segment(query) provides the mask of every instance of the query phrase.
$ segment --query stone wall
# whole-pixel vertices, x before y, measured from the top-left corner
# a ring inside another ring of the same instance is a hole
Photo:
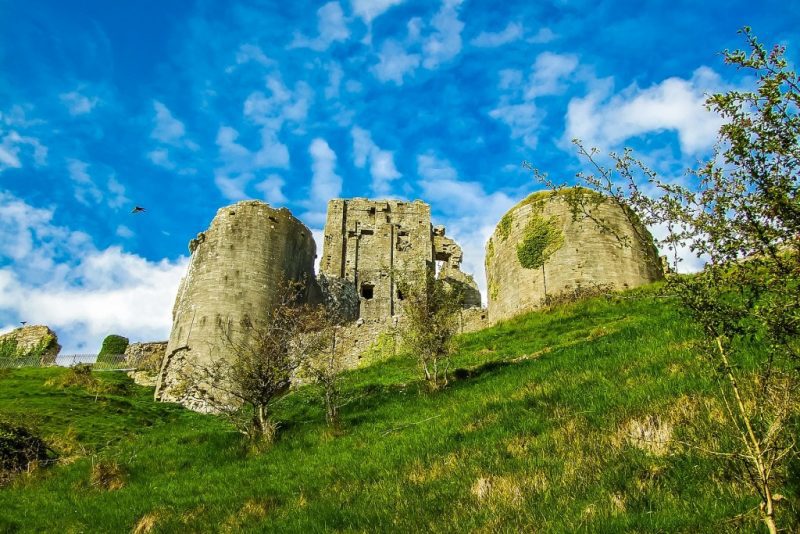
[[[141,342],[129,344],[124,352],[126,365],[136,369],[127,373],[137,384],[150,387],[156,386],[159,371],[165,355],[168,341],[162,341],[160,342]]]
[[[430,207],[421,201],[407,202],[392,200],[371,200],[356,198],[347,200],[337,199],[329,201],[324,236],[323,253],[319,273],[329,278],[342,278],[354,284],[359,298],[359,317],[369,321],[382,321],[399,313],[401,297],[398,293],[397,282],[405,277],[413,279],[433,266]]]
[[[20,358],[26,358],[34,356],[38,356],[42,365],[53,365],[61,349],[56,333],[46,326],[42,325],[27,325],[0,336],[0,346],[9,352],[5,357]]]
[[[315,288],[313,268],[316,247],[310,231],[286,209],[274,209],[259,201],[243,201],[219,210],[207,231],[200,233],[190,244],[191,258],[187,273],[181,282],[173,311],[173,325],[158,379],[155,396],[157,400],[178,402],[197,411],[212,411],[209,397],[225,400],[225,394],[197,377],[199,372],[231,357],[231,347],[241,342],[247,330],[244,326],[262,321],[275,302],[277,288],[287,280],[306,280]]]
[[[561,194],[535,193],[511,209],[501,220],[487,244],[486,269],[488,288],[489,318],[495,322],[541,306],[546,295],[553,295],[581,286],[600,284],[612,286],[617,289],[631,288],[658,280],[663,277],[660,261],[649,232],[628,212],[607,199],[595,196],[587,197],[592,201],[583,203],[586,211],[572,209],[565,195],[574,193],[574,189]],[[534,268],[524,268],[523,262],[533,262]],[[540,267],[536,261],[541,256],[547,258]]]

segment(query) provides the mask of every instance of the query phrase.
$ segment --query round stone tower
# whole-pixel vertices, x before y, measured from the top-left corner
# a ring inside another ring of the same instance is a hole
[[[541,306],[547,297],[596,285],[607,285],[617,289],[631,288],[661,279],[663,275],[659,258],[651,235],[630,210],[597,193],[581,188],[571,188],[555,193],[547,191],[532,194],[514,207],[502,218],[486,246],[486,265],[489,317],[492,321],[502,320]]]
[[[155,396],[157,400],[178,402],[196,411],[214,411],[213,406],[208,401],[209,397],[224,398],[224,393],[216,390],[202,379],[203,374],[231,358],[233,336],[247,335],[242,325],[253,324],[264,318],[275,302],[277,285],[287,280],[305,280],[310,284],[314,283],[313,271],[316,246],[309,229],[284,208],[274,209],[260,201],[243,201],[219,210],[207,231],[201,233],[189,243],[191,258],[188,270],[180,285],[173,310],[173,325],[158,379]]]

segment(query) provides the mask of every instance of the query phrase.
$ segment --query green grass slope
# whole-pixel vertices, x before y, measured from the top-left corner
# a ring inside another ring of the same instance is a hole
[[[0,414],[25,422],[51,441],[63,456],[58,465],[21,476],[0,492],[0,532],[232,532],[411,531],[664,532],[753,531],[761,528],[752,510],[757,504],[723,461],[680,442],[690,442],[714,449],[727,439],[716,427],[723,413],[709,395],[717,386],[691,344],[698,332],[674,304],[645,289],[614,300],[600,298],[545,313],[534,313],[462,338],[451,385],[436,393],[426,393],[412,362],[395,358],[346,374],[348,403],[342,410],[342,431],[329,432],[313,388],[302,388],[275,406],[282,425],[278,441],[264,452],[252,451],[223,420],[152,402],[152,390],[128,384],[128,378],[112,373],[94,373],[102,381],[124,385],[93,393],[77,387],[59,389],[45,384],[64,370],[12,370],[0,375]],[[112,492],[91,479],[92,465],[116,462],[124,485]],[[796,490],[788,481],[780,492],[793,501]]]

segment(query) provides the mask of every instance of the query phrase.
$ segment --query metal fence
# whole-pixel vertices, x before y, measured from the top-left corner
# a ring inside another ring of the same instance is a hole
[[[8,368],[49,367],[53,366],[70,367],[80,364],[91,364],[94,370],[104,370],[127,371],[139,369],[142,357],[137,355],[131,355],[127,356],[123,354],[111,355],[104,355],[99,362],[97,354],[72,354],[68,355],[58,355],[54,361],[36,356],[13,358],[0,358],[0,369]]]

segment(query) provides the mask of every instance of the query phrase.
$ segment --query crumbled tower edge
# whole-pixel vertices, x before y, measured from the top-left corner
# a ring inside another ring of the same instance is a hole
[[[231,348],[245,336],[246,326],[264,320],[275,301],[279,286],[289,280],[305,281],[309,290],[314,290],[313,265],[316,247],[310,231],[285,208],[275,209],[260,201],[243,201],[219,210],[208,229],[190,242],[191,258],[187,273],[181,282],[173,311],[173,326],[157,381],[155,396],[157,400],[178,402],[196,411],[210,412],[228,401],[225,391],[202,377],[217,366],[225,364],[230,357]]]

